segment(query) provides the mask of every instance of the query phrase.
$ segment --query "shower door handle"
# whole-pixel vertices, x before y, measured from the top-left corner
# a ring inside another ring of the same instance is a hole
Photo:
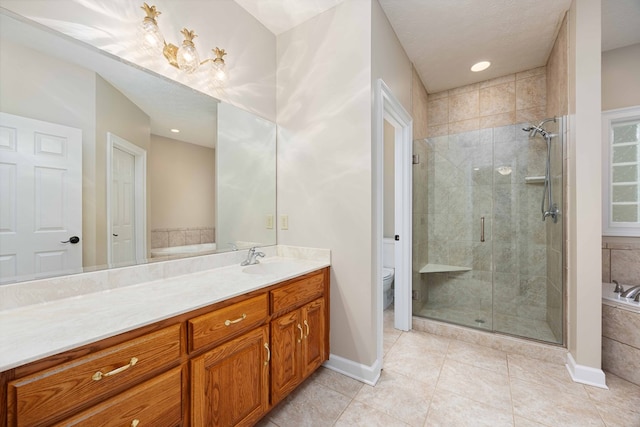
[[[484,228],[485,222],[485,217],[481,217],[480,222],[481,227],[480,234],[480,242],[485,242],[485,232]]]

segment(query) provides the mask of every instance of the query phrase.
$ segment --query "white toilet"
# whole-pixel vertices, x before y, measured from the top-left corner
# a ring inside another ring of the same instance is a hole
[[[383,310],[388,308],[392,304],[394,296],[393,282],[394,280],[394,248],[395,242],[393,238],[383,238],[383,284],[382,282],[383,289]]]

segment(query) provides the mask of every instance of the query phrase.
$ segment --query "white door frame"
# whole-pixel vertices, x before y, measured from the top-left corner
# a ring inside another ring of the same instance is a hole
[[[383,288],[380,284],[382,280],[383,227],[384,137],[384,121],[389,122],[395,129],[394,153],[395,193],[394,224],[396,233],[399,237],[399,242],[395,246],[395,289],[394,293],[395,315],[394,324],[395,328],[406,331],[411,329],[412,312],[411,307],[412,245],[412,118],[397,99],[382,79],[378,79],[375,94],[374,142],[373,146],[374,180],[373,202],[374,206],[374,226],[372,243],[374,250],[372,277],[375,291],[375,315],[377,330],[377,366],[382,366],[383,350]]]
[[[146,226],[147,219],[146,206],[147,195],[146,192],[146,174],[147,154],[146,150],[119,137],[111,132],[107,132],[107,165],[106,169],[107,181],[107,201],[107,261],[109,266],[113,266],[112,241],[112,214],[111,210],[112,190],[112,185],[113,149],[117,148],[134,156],[135,162],[135,170],[134,175],[135,183],[134,187],[135,211],[135,253],[136,263],[140,263],[145,261],[147,257],[147,249]]]

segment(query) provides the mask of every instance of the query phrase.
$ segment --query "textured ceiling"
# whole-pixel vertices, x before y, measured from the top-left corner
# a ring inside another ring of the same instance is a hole
[[[570,7],[570,0],[379,0],[401,43],[417,70],[428,91],[431,93],[545,65],[564,13]],[[234,0],[277,35],[340,3],[343,0]],[[602,51],[640,43],[640,0],[602,0]],[[493,66],[481,73],[472,73],[469,69],[471,65],[480,60],[490,60]]]
[[[469,0],[441,1],[409,0],[379,0],[399,39],[416,68],[428,92],[433,93],[545,65],[564,13],[569,8],[571,0],[495,0],[487,1]],[[470,66],[483,59],[492,63],[488,70],[478,73],[470,72]]]

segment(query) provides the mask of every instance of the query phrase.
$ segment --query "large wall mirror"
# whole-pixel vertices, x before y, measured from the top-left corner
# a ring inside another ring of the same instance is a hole
[[[273,123],[136,66],[0,8],[0,274],[1,284],[185,256],[275,244],[276,129]]]
[[[640,237],[640,106],[628,108],[607,111],[602,114],[603,122],[602,127],[603,137],[603,236],[623,236]]]

